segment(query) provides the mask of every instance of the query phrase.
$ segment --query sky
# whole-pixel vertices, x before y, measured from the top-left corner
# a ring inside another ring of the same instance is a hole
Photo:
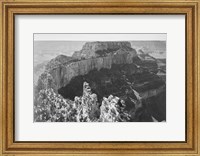
[[[152,34],[152,33],[147,34],[143,34],[139,33],[138,34],[134,33],[130,33],[124,34],[126,33],[114,34],[107,34],[109,33],[103,34],[104,33],[96,34],[97,33],[91,34],[73,34],[75,33],[68,34],[70,33],[66,34],[62,33],[63,34],[44,34],[40,33],[42,34],[34,34],[34,41],[72,41],[126,41],[131,40],[144,41],[150,41],[155,40],[162,41],[166,41],[167,37],[167,34],[163,33],[156,33]]]

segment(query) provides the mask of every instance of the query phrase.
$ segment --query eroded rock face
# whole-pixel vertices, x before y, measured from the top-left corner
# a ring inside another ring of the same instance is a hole
[[[60,64],[60,65],[50,69],[48,71],[54,78],[55,85],[57,86],[57,90],[58,89],[67,85],[70,81],[73,78],[80,75],[85,75],[89,73],[91,71],[97,69],[95,70],[106,69],[111,69],[112,65],[115,64],[129,64],[133,63],[133,58],[137,56],[135,53],[129,52],[123,52],[125,53],[111,55],[104,57],[99,57],[81,60],[72,62],[65,64]],[[118,49],[118,53],[120,52]]]
[[[149,70],[156,73],[157,71],[157,65],[156,61],[152,60],[140,60],[141,54],[138,55],[136,51],[135,50],[131,48],[131,44],[128,42],[89,42],[85,44],[80,52],[80,56],[85,53],[87,53],[89,58],[87,59],[81,59],[81,60],[66,56],[60,55],[48,62],[46,66],[46,70],[42,75],[48,74],[52,76],[52,80],[54,84],[54,87],[55,91],[69,84],[71,80],[75,77],[83,75],[87,75],[90,71],[96,70],[99,71],[102,69],[111,69],[113,65],[131,65],[131,63],[134,67],[134,70],[137,66],[137,73],[140,73],[146,71],[144,70]],[[107,51],[106,52],[104,56],[99,56],[100,53],[104,53],[103,49]],[[94,55],[88,55],[91,51],[95,53],[95,57],[91,57]],[[136,70],[132,71],[131,72],[132,75]],[[39,80],[42,78],[41,76],[38,81],[38,82],[42,82]],[[98,51],[100,52],[96,55],[97,50]]]
[[[165,91],[165,82],[156,75],[158,71],[158,67],[156,59],[145,54],[141,51],[137,52],[131,48],[130,42],[89,42],[84,45],[81,51],[74,53],[73,58],[64,56],[59,56],[49,62],[45,72],[39,77],[37,90],[53,88],[54,92],[61,94],[64,98],[74,100],[75,108],[85,104],[86,107],[79,107],[81,108],[88,108],[86,109],[81,109],[86,115],[81,116],[82,120],[96,120],[100,114],[99,109],[103,98],[105,103],[106,101],[104,97],[108,97],[111,95],[122,99],[120,106],[124,102],[125,104],[124,111],[130,111],[131,118],[130,121],[152,121],[150,114],[156,115],[157,112],[164,112],[159,104],[155,104],[155,109],[159,110],[155,112],[144,105],[141,107],[142,102],[137,98],[137,94],[143,99],[148,99],[152,97],[149,103],[155,103],[155,99],[153,97],[157,96]],[[101,117],[102,120],[107,121],[106,113]],[[109,120],[114,120],[117,118],[109,118]],[[159,103],[163,102],[161,97]],[[92,110],[87,111],[89,107]],[[113,98],[115,102],[117,98]],[[117,114],[115,110],[113,114]],[[148,113],[149,109],[152,113]],[[163,114],[163,119],[159,120],[163,120],[165,116]],[[120,120],[124,120],[122,116]],[[90,106],[87,104],[94,104]],[[162,107],[165,107],[164,103]]]
[[[68,56],[62,55],[58,55],[58,56],[52,59],[47,63],[45,67],[47,71],[48,70],[52,70],[50,69],[55,68],[62,64],[64,64],[68,62],[72,62],[70,61],[75,60],[73,58]]]
[[[86,59],[93,57],[106,56],[118,50],[134,51],[135,50],[131,48],[131,46],[130,42],[86,42],[81,51],[76,51],[73,55],[74,58],[79,59],[85,58]]]

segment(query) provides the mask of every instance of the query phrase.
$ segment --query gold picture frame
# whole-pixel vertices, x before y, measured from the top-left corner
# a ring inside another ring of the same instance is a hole
[[[1,12],[0,21],[0,35],[1,33],[0,42],[1,43],[0,50],[0,117],[0,155],[8,156],[21,155],[93,155],[173,155],[200,155],[200,123],[200,105],[199,101],[200,97],[199,91],[200,87],[200,52],[199,48],[200,42],[200,19],[200,0],[146,0],[142,1],[138,0],[53,0],[2,0],[0,3]],[[14,82],[14,57],[15,51],[14,47],[15,43],[14,36],[14,17],[18,14],[154,14],[169,15],[183,14],[186,18],[186,65],[186,98],[186,141],[182,142],[16,142],[14,139],[14,98]]]

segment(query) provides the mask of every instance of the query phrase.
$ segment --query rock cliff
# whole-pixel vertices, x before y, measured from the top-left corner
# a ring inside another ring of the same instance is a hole
[[[47,63],[45,67],[47,71],[48,70],[52,70],[51,69],[59,66],[60,65],[68,62],[69,63],[73,60],[75,60],[73,58],[68,56],[62,55],[58,55],[58,56],[52,59]]]
[[[165,101],[163,97],[165,96],[165,82],[157,75],[158,69],[157,60],[141,51],[135,51],[131,46],[129,42],[88,42],[83,47],[81,51],[74,53],[73,57],[69,57],[61,55],[51,60],[46,66],[45,72],[43,72],[38,80],[38,84],[35,90],[38,94],[41,90],[47,90],[52,89],[55,94],[61,95],[66,99],[74,100],[75,105],[80,103],[85,104],[94,103],[96,104],[88,108],[93,108],[92,115],[85,113],[86,117],[81,115],[80,119],[97,121],[99,114],[102,121],[107,121],[108,119],[112,121],[117,118],[109,118],[108,114],[99,112],[101,101],[106,104],[119,98],[122,100],[120,104],[124,103],[124,111],[127,111],[130,115],[130,121],[152,121],[152,115],[160,121],[165,120]],[[109,97],[113,95],[110,101],[104,97]],[[119,117],[122,122],[124,117]],[[73,117],[72,121],[78,120]],[[102,106],[102,110],[107,107]],[[75,109],[75,114],[77,113],[77,109]],[[87,100],[85,103],[83,99]],[[96,119],[93,120],[94,115]],[[148,103],[144,102],[148,100]],[[88,118],[87,116],[93,116]],[[153,110],[151,105],[153,105]],[[156,115],[161,114],[163,115]]]
[[[77,59],[81,59],[85,58],[86,59],[94,57],[105,56],[109,55],[117,51],[118,50],[125,52],[126,51],[131,51],[135,52],[135,50],[131,48],[131,46],[130,42],[88,42],[83,46],[82,50],[78,51],[75,52],[72,57],[76,58]]]
[[[71,59],[68,61],[60,63],[57,63],[58,61],[52,65],[48,65],[46,69],[47,69],[47,72],[51,74],[54,79],[55,85],[57,86],[57,90],[58,89],[65,86],[69,83],[72,78],[81,75],[85,75],[89,73],[91,71],[97,69],[95,70],[99,70],[103,68],[107,69],[111,69],[112,65],[115,64],[129,64],[133,63],[134,57],[138,57],[136,53],[132,48],[131,51],[126,51],[123,49],[118,49],[111,55],[109,55],[101,57],[92,57],[88,59],[76,60],[71,60]],[[96,46],[91,46],[91,49],[97,49],[96,44],[93,44]],[[124,43],[121,45],[120,43],[119,46],[122,46],[123,44],[127,45]],[[54,61],[49,61],[52,62],[56,62]],[[92,43],[88,44],[91,45],[91,44]]]

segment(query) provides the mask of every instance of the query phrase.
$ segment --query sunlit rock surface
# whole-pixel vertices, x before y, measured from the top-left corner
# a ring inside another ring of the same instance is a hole
[[[126,50],[127,51],[133,51],[135,50],[131,48],[131,46],[130,42],[86,42],[81,51],[76,51],[73,55],[74,58],[80,59],[84,58],[87,59],[93,57],[106,56],[115,52],[116,51],[120,50],[122,51]]]

